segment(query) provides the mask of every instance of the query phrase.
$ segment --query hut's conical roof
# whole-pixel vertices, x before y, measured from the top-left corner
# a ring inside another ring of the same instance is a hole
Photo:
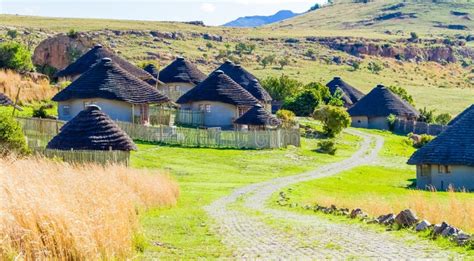
[[[179,56],[178,58],[162,70],[159,73],[159,77],[158,77],[161,82],[168,83],[188,83],[197,84],[203,81],[207,76],[199,70],[196,66],[184,58]]]
[[[127,151],[136,150],[136,146],[127,134],[112,120],[96,106],[89,106],[65,125],[58,135],[53,138],[47,145],[47,149],[68,150],[116,150]]]
[[[272,97],[270,95],[260,84],[257,78],[240,65],[234,65],[231,61],[227,61],[219,67],[216,71],[219,70],[223,71],[226,74],[250,93],[258,100],[266,103],[272,101]]]
[[[201,83],[186,93],[178,99],[177,103],[181,104],[198,101],[213,101],[236,105],[247,106],[251,106],[258,104],[258,100],[228,76],[221,71],[216,71]]]
[[[464,115],[471,111],[474,111],[474,105],[471,105],[471,106],[462,112],[449,122],[448,126],[452,126],[453,125],[463,117],[466,116]]]
[[[337,88],[341,90],[343,94],[343,100],[346,106],[351,106],[359,101],[364,95],[362,92],[347,83],[339,77],[333,77],[335,78],[325,85],[329,88],[329,89],[332,95],[336,94]]]
[[[54,96],[53,100],[58,102],[73,99],[103,98],[105,99],[122,101],[134,104],[156,104],[170,102],[169,98],[150,85],[139,79],[125,70],[109,58],[103,58],[102,60],[63,90]]]
[[[136,77],[150,84],[155,85],[157,82],[153,76],[147,72],[115,54],[115,53],[105,48],[101,45],[97,45],[76,60],[76,61],[68,66],[64,69],[56,73],[55,77],[63,77],[74,76],[79,75],[84,73],[90,69],[104,58],[110,58],[122,68]]]
[[[350,107],[348,111],[351,116],[383,117],[386,117],[392,114],[396,116],[413,117],[418,117],[419,113],[416,109],[407,102],[403,100],[387,88],[382,85],[378,85],[377,87],[373,89],[370,93],[365,96],[351,108]]]
[[[277,126],[281,124],[281,121],[275,117],[266,110],[259,104],[254,106],[240,117],[234,121],[234,123],[244,125],[270,126]]]
[[[474,107],[472,106],[465,111],[464,115],[432,141],[421,148],[412,155],[407,164],[417,165],[422,164],[449,165],[457,165],[474,166]]]
[[[157,67],[153,64],[149,64],[147,65],[143,68],[143,69],[157,79],[158,79],[159,73],[159,71]]]

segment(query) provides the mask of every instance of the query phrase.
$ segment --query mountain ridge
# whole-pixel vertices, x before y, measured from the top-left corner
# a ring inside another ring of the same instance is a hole
[[[255,15],[257,16],[250,16],[240,17],[234,20],[223,25],[223,26],[228,27],[256,27],[270,24],[292,18],[296,16],[301,15],[290,10],[281,10],[273,15],[267,16]]]

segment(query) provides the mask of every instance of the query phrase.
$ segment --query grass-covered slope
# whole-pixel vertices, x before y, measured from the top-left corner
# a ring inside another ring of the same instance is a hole
[[[333,5],[326,6],[320,9],[271,26],[271,28],[283,30],[287,32],[297,32],[310,35],[320,31],[325,32],[325,34],[337,36],[343,35],[352,36],[357,35],[365,37],[379,37],[383,35],[387,36],[386,31],[401,31],[406,33],[415,32],[422,36],[439,35],[454,35],[460,33],[468,33],[474,31],[474,3],[467,1],[445,1],[443,2],[427,1],[374,0],[374,2],[364,3],[354,3],[354,1],[338,1]],[[453,27],[452,25],[465,26],[466,28]],[[450,25],[452,29],[445,28]]]

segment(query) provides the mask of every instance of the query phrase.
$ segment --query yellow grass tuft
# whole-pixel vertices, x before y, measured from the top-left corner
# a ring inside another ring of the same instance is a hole
[[[57,88],[51,86],[48,80],[42,79],[34,81],[28,77],[23,76],[13,71],[9,70],[0,70],[0,92],[4,93],[14,101],[15,101],[19,89],[21,89],[19,100],[20,103],[30,103],[38,101],[43,101],[50,100],[57,92]]]
[[[139,211],[149,207],[170,206],[176,204],[179,191],[177,184],[166,175],[153,171],[132,169],[122,166],[114,166],[102,167],[95,165],[76,166],[42,159],[0,159],[0,259],[24,258],[28,260],[39,259],[73,260],[122,259],[134,253],[134,238],[137,234]]]

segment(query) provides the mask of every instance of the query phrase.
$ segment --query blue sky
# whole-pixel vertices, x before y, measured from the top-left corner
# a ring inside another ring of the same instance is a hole
[[[303,12],[309,9],[312,4],[325,2],[325,0],[209,0],[205,1],[197,0],[140,0],[136,1],[128,0],[115,1],[111,0],[77,0],[73,1],[59,0],[0,0],[0,13],[30,15],[62,17],[103,18],[142,20],[171,21],[182,21],[201,20],[210,25],[219,25],[241,16],[258,15],[269,15],[284,9],[291,10],[295,12]]]

